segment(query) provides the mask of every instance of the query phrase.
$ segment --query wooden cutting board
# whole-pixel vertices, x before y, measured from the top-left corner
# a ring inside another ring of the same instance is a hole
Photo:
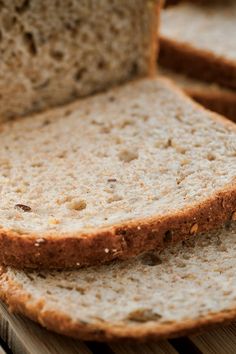
[[[158,343],[138,344],[128,344],[120,343],[110,344],[90,342],[83,342],[62,336],[48,331],[37,324],[21,316],[10,314],[5,305],[0,302],[0,354],[93,354],[184,354],[236,354],[236,324],[226,327],[213,330],[197,336],[185,337],[168,341],[163,341]]]

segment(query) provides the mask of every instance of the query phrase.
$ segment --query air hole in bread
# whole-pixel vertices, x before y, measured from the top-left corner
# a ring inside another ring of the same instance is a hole
[[[118,195],[114,195],[112,196],[109,198],[108,198],[107,202],[110,203],[111,203],[123,200],[124,199],[120,196]]]
[[[128,150],[124,150],[119,153],[119,159],[124,162],[127,163],[128,163],[136,159],[138,159],[138,153],[136,151]]]
[[[37,276],[43,279],[46,279],[46,276],[45,275],[41,273],[37,273]]]
[[[156,313],[151,309],[147,309],[149,308],[145,309],[138,309],[131,312],[129,314],[127,317],[128,320],[135,322],[139,322],[143,323],[151,321],[156,321],[161,319],[162,317],[160,314]]]
[[[212,153],[208,153],[207,158],[209,161],[214,161],[216,158],[216,156]]]
[[[119,34],[119,30],[114,26],[111,26],[110,30],[113,35],[118,35]]]
[[[41,162],[35,162],[30,165],[34,168],[38,168],[43,166],[43,163]]]
[[[113,102],[117,99],[113,96],[109,96],[108,99],[108,101]]]
[[[57,61],[62,61],[64,57],[64,53],[62,51],[58,50],[52,50],[50,53],[51,57]]]
[[[122,123],[121,121],[120,128],[122,129],[128,126],[131,126],[135,124],[135,122],[129,119],[124,120]]]
[[[115,11],[115,13],[117,16],[118,17],[121,19],[123,19],[125,15],[124,11],[120,10],[117,8]]]
[[[69,109],[64,112],[64,116],[68,116],[73,112]]]
[[[4,178],[8,178],[10,175],[10,173],[5,172],[3,173],[2,174],[2,175]]]
[[[33,35],[31,32],[25,32],[23,35],[23,41],[29,53],[33,56],[35,56],[37,53],[37,49]]]
[[[101,32],[97,32],[96,35],[98,40],[102,42],[104,39],[104,37],[102,33]]]
[[[67,152],[65,151],[61,152],[56,156],[61,159],[62,159],[66,158],[67,154]]]
[[[107,65],[104,60],[100,60],[97,64],[97,68],[100,70],[104,70],[105,69]]]
[[[74,77],[76,81],[80,81],[81,80],[83,76],[86,71],[86,69],[84,68],[79,69],[77,72],[76,72]]]
[[[144,115],[143,117],[142,115],[142,119],[144,122],[148,121],[149,117],[148,115]]]
[[[86,201],[84,200],[73,200],[67,204],[68,209],[77,211],[81,211],[85,209],[86,209],[87,205]]]
[[[25,0],[21,1],[18,1],[18,6],[17,4],[15,8],[16,12],[18,12],[20,14],[21,14],[28,10],[30,6],[30,0]]]
[[[50,125],[51,121],[47,119],[43,122],[42,127]]]
[[[145,254],[141,257],[141,263],[145,265],[151,266],[155,266],[161,264],[162,262],[162,261],[156,254],[152,252],[149,252]]]
[[[182,122],[182,116],[178,111],[175,115],[175,118],[180,122]]]

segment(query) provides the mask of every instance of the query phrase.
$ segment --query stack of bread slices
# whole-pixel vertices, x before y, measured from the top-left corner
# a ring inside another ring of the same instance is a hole
[[[137,340],[167,338],[236,318],[236,127],[234,123],[194,102],[173,81],[155,73],[159,44],[160,0],[132,0],[73,1],[15,1],[2,1],[0,16],[2,32],[0,46],[2,52],[0,84],[0,194],[0,296],[12,310],[25,315],[53,331],[81,339],[94,340],[130,339]],[[199,76],[235,89],[236,85],[236,44],[232,38],[221,48],[219,44],[214,48],[214,38],[210,27],[205,44],[200,37],[193,41],[191,37],[195,24],[187,32],[181,26],[187,16],[202,23],[201,13],[192,5],[180,5],[162,10],[161,35],[161,61],[192,70]],[[181,40],[194,43],[205,58],[204,50],[212,53],[204,65],[200,61],[200,56],[191,49],[193,60],[189,61],[190,49]],[[218,21],[223,10],[212,4],[213,11]],[[205,64],[210,67],[205,76],[200,70]],[[170,54],[175,49],[179,56]]]
[[[236,43],[235,36],[236,2],[232,0],[220,1],[222,0],[207,0],[169,1],[165,4],[169,6],[162,13],[162,21],[160,37],[160,63],[162,66],[163,74],[174,80],[193,98],[204,106],[225,116],[236,122]],[[174,3],[179,3],[175,6],[170,6]]]

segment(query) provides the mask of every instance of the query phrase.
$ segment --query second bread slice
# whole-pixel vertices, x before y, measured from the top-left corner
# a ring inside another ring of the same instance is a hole
[[[236,240],[236,227],[235,223],[228,227],[215,232],[198,235],[191,241],[185,241],[167,249],[160,253],[151,252],[126,262],[113,262],[113,264],[68,271],[34,272],[14,270],[9,267],[0,271],[0,295],[13,311],[23,314],[40,323],[48,329],[85,340],[112,340],[116,339],[151,340],[184,335],[207,328],[212,325],[226,323],[236,319],[236,275],[235,270]]]
[[[60,109],[1,126],[0,139],[1,192],[0,215],[0,263],[21,267],[72,267],[103,262],[116,258],[125,258],[153,248],[162,248],[169,243],[192,236],[199,232],[209,230],[224,222],[236,218],[236,125],[198,106],[167,81],[160,79],[139,81],[81,101]]]
[[[160,55],[160,61],[163,66],[172,69],[177,72],[181,72],[201,80],[205,80],[211,82],[215,82],[232,89],[236,89],[236,39],[235,35],[236,27],[236,2],[231,0],[220,1],[214,0],[212,1],[204,1],[197,3],[181,3],[176,6],[170,7],[162,12],[161,22]]]

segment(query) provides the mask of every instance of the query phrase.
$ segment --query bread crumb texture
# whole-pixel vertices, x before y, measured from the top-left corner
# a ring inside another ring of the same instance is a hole
[[[45,233],[59,236],[75,232],[84,234],[98,228],[109,226],[153,216],[159,217],[172,214],[193,206],[209,198],[229,185],[235,186],[236,168],[236,131],[234,125],[201,108],[176,90],[166,80],[157,79],[153,80],[142,80],[81,101],[66,107],[36,116],[5,124],[0,127],[0,189],[1,193],[0,210],[0,224],[3,229],[32,234],[38,239]],[[199,225],[193,221],[191,233],[197,233]]]
[[[136,0],[98,0],[73,1],[69,0],[1,0],[0,5],[0,49],[1,53],[0,72],[0,120],[8,119],[16,116],[23,115],[57,105],[61,105],[78,97],[84,96],[135,77],[148,73],[155,54],[151,49],[154,45],[153,26],[157,26],[157,18],[155,10],[159,1]]]
[[[54,330],[66,331],[66,327],[60,326],[59,322],[65,318],[69,318],[73,335],[80,336],[82,328],[89,330],[89,326],[93,326],[94,336],[96,328],[105,331],[100,333],[102,337],[107,330],[111,337],[138,337],[143,332],[146,336],[150,332],[158,337],[163,331],[162,326],[168,325],[169,333],[181,323],[182,329],[188,330],[188,321],[200,321],[214,314],[235,310],[236,304],[236,275],[235,268],[236,242],[236,223],[229,227],[207,234],[200,234],[190,241],[184,241],[159,253],[147,253],[129,261],[121,262],[114,262],[109,265],[79,269],[74,271],[30,272],[19,271],[7,268],[0,278],[0,287],[1,291],[11,304],[20,305],[22,300],[24,306],[18,306],[21,312],[23,307],[29,315],[32,311],[42,322],[49,323]],[[49,318],[56,314],[55,322]],[[155,324],[159,326],[155,333]]]

